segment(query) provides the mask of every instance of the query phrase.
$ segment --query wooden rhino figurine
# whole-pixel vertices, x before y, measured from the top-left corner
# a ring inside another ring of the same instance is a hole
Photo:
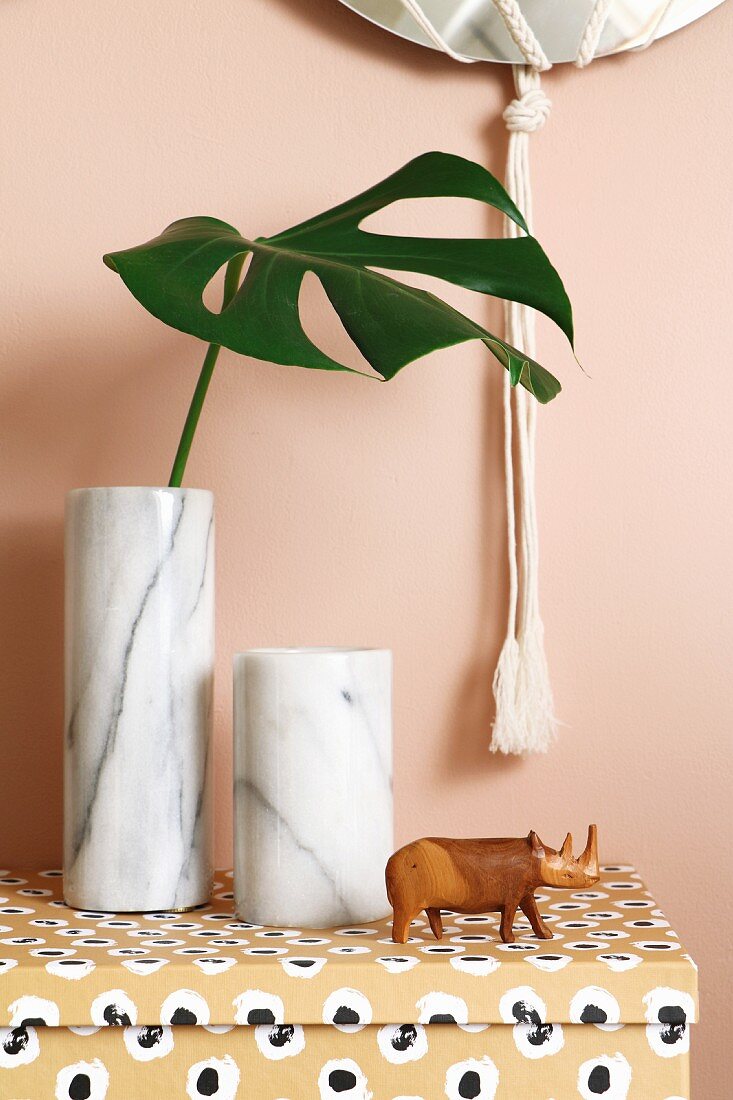
[[[399,944],[407,941],[411,922],[421,910],[425,911],[435,937],[441,940],[443,932],[440,910],[447,909],[463,913],[501,912],[500,935],[505,943],[514,942],[513,922],[518,907],[526,915],[536,936],[543,939],[552,939],[552,932],[541,919],[533,893],[539,886],[578,889],[593,886],[599,879],[596,825],[590,825],[585,851],[574,859],[572,838],[569,832],[559,852],[545,845],[533,830],[526,838],[470,839],[422,838],[407,845],[391,855],[386,868],[387,894],[394,913],[392,939]]]

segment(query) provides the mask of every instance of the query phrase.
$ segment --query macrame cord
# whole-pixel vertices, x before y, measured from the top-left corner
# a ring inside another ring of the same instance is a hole
[[[539,604],[539,552],[536,504],[536,401],[520,386],[512,387],[507,370],[503,378],[504,445],[509,575],[509,602],[506,634],[492,682],[496,708],[491,750],[511,754],[548,751],[557,731]],[[509,135],[505,185],[507,191],[522,212],[532,233],[532,200],[529,155],[529,137],[546,123],[552,105],[540,86],[540,73],[552,67],[522,12],[517,0],[492,0],[525,63],[512,65],[516,96],[502,113]],[[506,341],[535,359],[535,312],[524,304],[506,301],[504,306]],[[596,0],[583,30],[574,62],[579,69],[587,66],[596,55],[613,0]],[[418,0],[400,1],[436,47],[458,62],[471,63],[475,60],[454,51],[423,11]],[[673,1],[669,0],[638,50],[652,42]],[[505,219],[504,234],[508,237],[522,236],[522,230],[511,219]],[[516,469],[514,440],[516,426]]]
[[[551,688],[543,638],[544,631],[539,608],[539,556],[535,482],[536,450],[536,401],[520,386],[512,387],[507,371],[503,380],[505,440],[505,478],[509,572],[509,600],[506,636],[492,681],[496,708],[491,750],[507,753],[546,752],[556,731]],[[516,95],[502,114],[509,133],[505,188],[523,213],[531,233],[532,229],[532,200],[529,163],[529,136],[544,125],[552,106],[540,86],[539,71],[528,66],[513,66]],[[506,301],[504,306],[506,341],[533,359],[536,355],[534,311],[520,303]],[[523,232],[511,219],[505,219],[504,235],[514,238]],[[514,429],[516,424],[518,472],[514,463]],[[515,499],[519,509],[519,523],[515,513]]]

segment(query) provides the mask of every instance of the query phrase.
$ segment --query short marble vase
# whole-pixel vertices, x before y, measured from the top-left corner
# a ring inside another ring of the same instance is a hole
[[[248,651],[234,658],[234,791],[235,901],[238,917],[253,923],[300,928],[320,928],[364,923],[384,917],[389,911],[385,885],[385,864],[393,850],[391,689],[391,652],[384,650],[323,648]]]
[[[207,901],[211,890],[211,731],[214,658],[214,504],[211,492],[197,489],[119,487],[74,490],[66,497],[66,543],[64,821],[64,889],[67,903],[78,908],[117,912],[182,911]]]

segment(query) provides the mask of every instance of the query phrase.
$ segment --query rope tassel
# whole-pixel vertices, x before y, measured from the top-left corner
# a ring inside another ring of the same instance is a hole
[[[535,488],[536,401],[521,387],[512,388],[507,371],[504,375],[505,474],[509,573],[509,600],[507,632],[492,681],[496,710],[490,750],[511,754],[547,751],[555,737],[557,726],[544,644],[544,631],[539,609],[539,564]],[[528,136],[544,125],[552,104],[541,89],[539,72],[552,66],[522,12],[519,0],[492,0],[525,64],[513,66],[516,95],[502,115],[510,134],[506,178],[506,189],[521,211],[531,232],[532,222]],[[505,334],[508,342],[534,359],[535,355],[534,312],[523,304],[505,303]],[[432,44],[454,59],[465,63],[475,60],[455,52],[423,11],[420,0],[400,0]],[[608,0],[596,0],[578,55],[578,65],[586,65],[596,49],[609,8]],[[522,235],[518,225],[506,218],[505,237]],[[515,474],[513,447],[515,422],[519,468]],[[515,511],[515,496],[519,506],[518,523]]]
[[[509,572],[509,601],[507,631],[494,675],[493,687],[496,709],[491,750],[511,754],[547,751],[554,739],[557,726],[544,644],[544,630],[539,609],[539,556],[535,484],[536,404],[520,386],[513,388],[506,372],[504,377],[505,471]],[[543,126],[552,106],[541,88],[539,73],[529,66],[516,65],[513,70],[517,97],[508,105],[503,116],[510,133],[506,177],[506,189],[524,215],[531,232],[532,210],[529,164],[529,135]],[[505,333],[507,341],[531,357],[535,356],[534,311],[520,303],[505,303]],[[515,223],[506,218],[505,235],[512,238],[523,233]],[[514,462],[514,428],[516,423],[518,471]],[[515,499],[520,509],[517,522]]]
[[[535,487],[536,402],[519,386],[512,389],[507,371],[504,376],[505,471],[509,572],[509,602],[507,630],[493,679],[493,692],[496,704],[491,750],[512,754],[547,751],[555,737],[557,726],[544,644],[544,633],[539,607],[538,546]],[[510,134],[505,187],[532,229],[531,192],[529,162],[529,135],[544,125],[552,104],[541,89],[539,72],[551,69],[551,63],[522,12],[519,0],[492,0],[525,64],[513,66],[516,95],[502,115]],[[576,67],[585,68],[596,57],[612,5],[610,0],[595,0],[581,36],[575,59]],[[534,359],[535,355],[534,312],[523,305],[509,302],[505,306],[505,334],[508,342]],[[399,0],[434,45],[455,60],[469,64],[475,60],[453,50],[422,9],[420,0]],[[676,0],[665,0],[644,41],[634,49],[644,49],[654,40]],[[521,230],[514,222],[505,221],[505,236],[521,236]],[[515,473],[513,438],[516,424],[518,469]],[[515,513],[515,497],[519,505],[519,520]]]

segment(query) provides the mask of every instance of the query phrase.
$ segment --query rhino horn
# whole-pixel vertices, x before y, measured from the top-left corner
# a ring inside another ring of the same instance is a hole
[[[572,860],[573,852],[573,842],[571,833],[569,831],[560,850],[560,855],[565,862]]]
[[[537,858],[544,859],[546,855],[545,846],[535,831],[531,830],[528,836],[528,839],[533,853]]]
[[[592,876],[598,876],[599,872],[597,837],[597,826],[593,824],[589,826],[587,842],[584,852],[579,858],[578,862],[580,867],[588,874]]]

